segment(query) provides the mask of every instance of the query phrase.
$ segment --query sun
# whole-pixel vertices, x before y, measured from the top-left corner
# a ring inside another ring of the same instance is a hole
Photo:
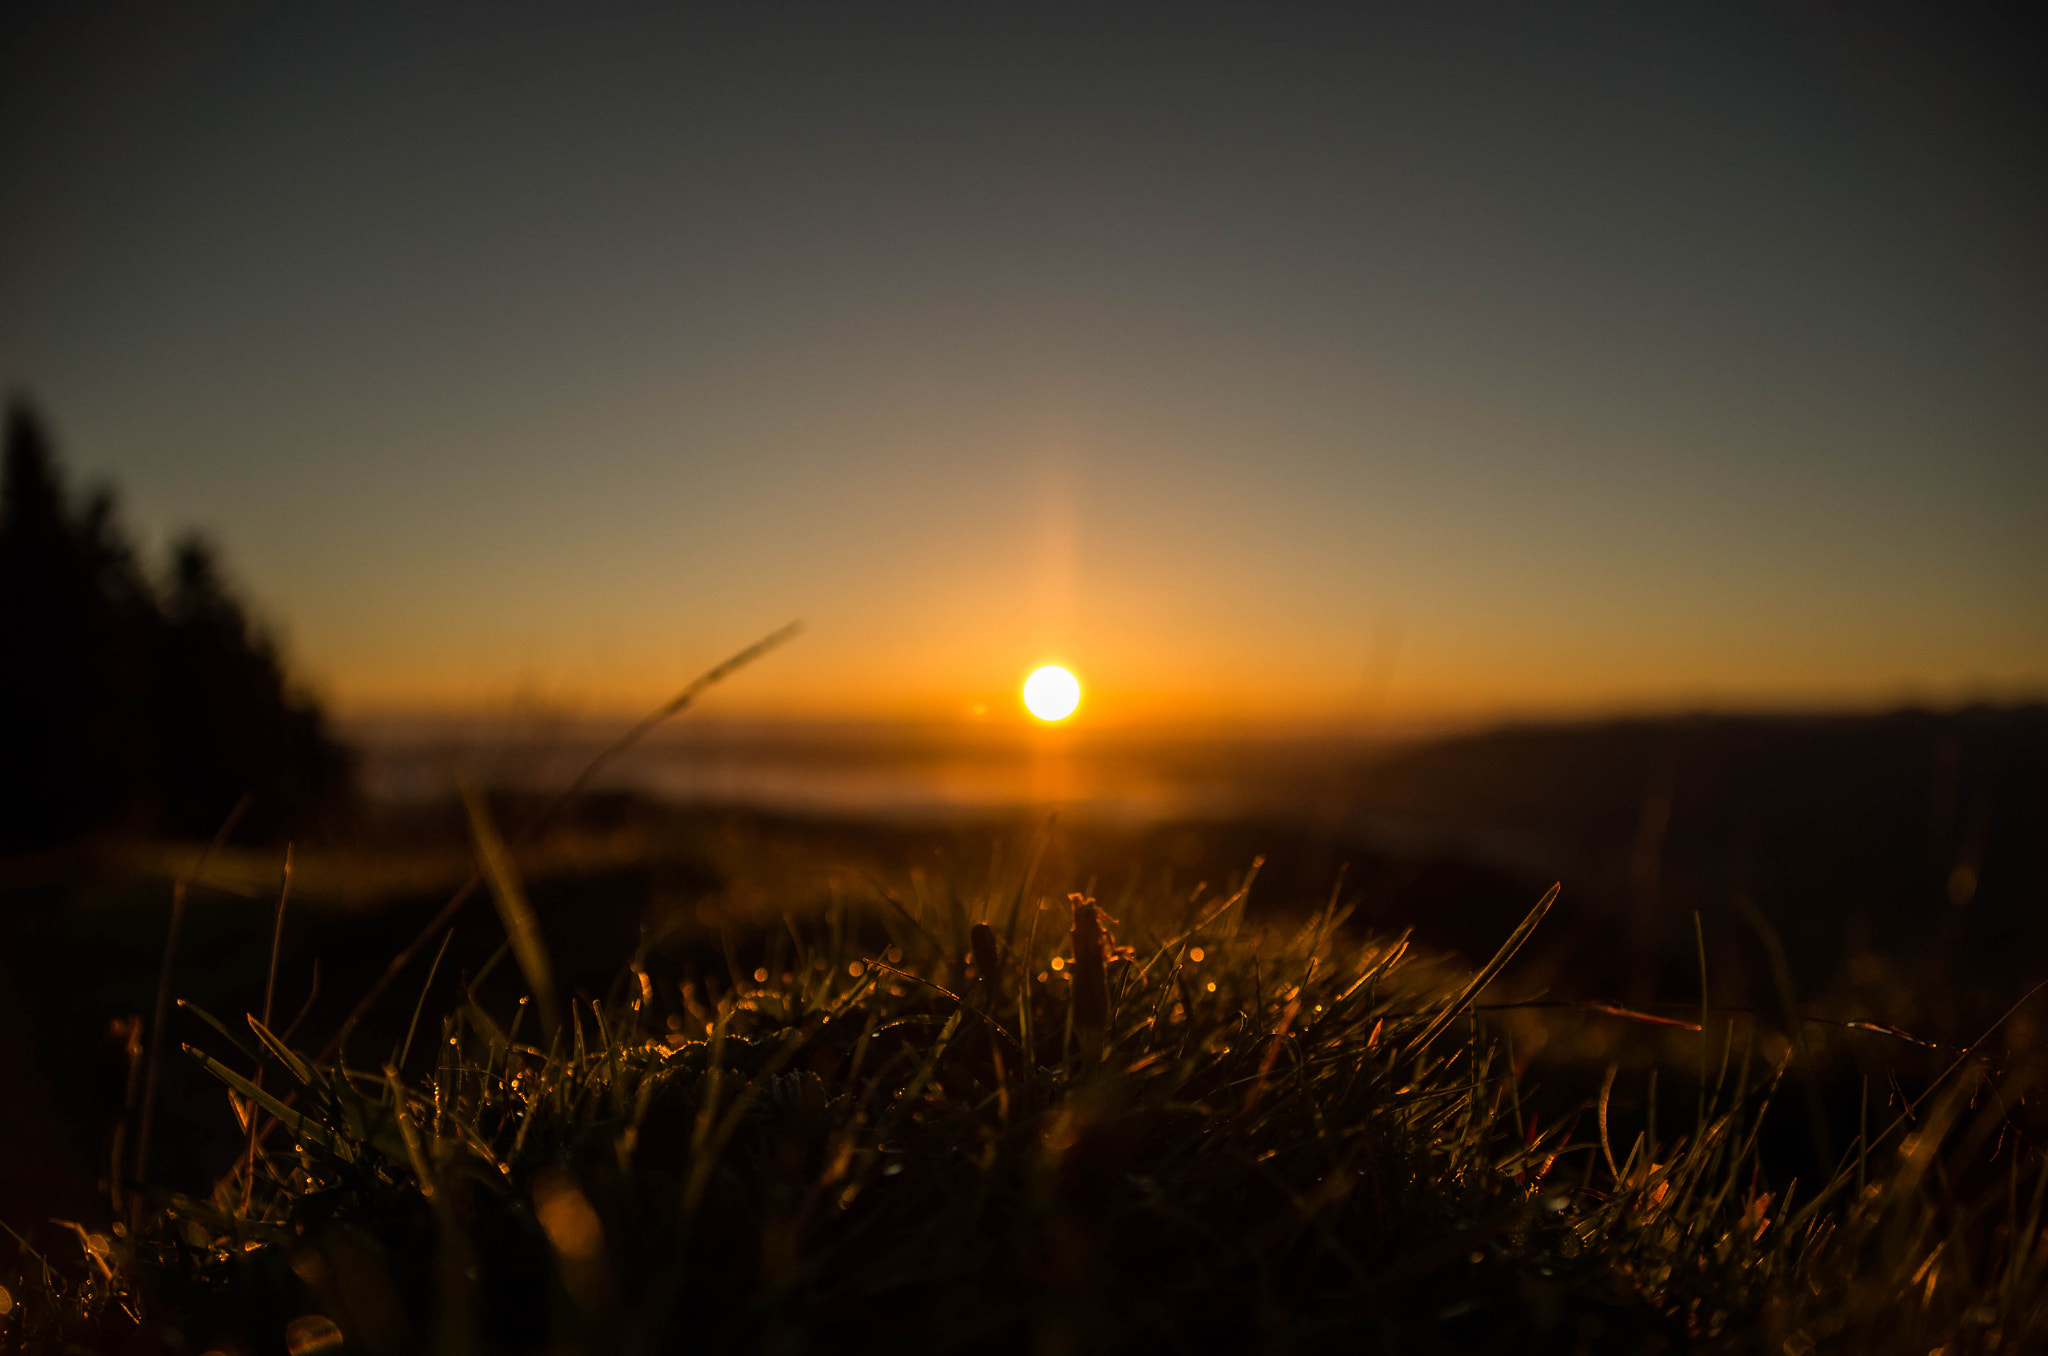
[[[1064,720],[1074,712],[1080,701],[1080,685],[1075,676],[1066,668],[1048,664],[1033,671],[1025,681],[1022,694],[1025,706],[1036,717],[1049,723]]]

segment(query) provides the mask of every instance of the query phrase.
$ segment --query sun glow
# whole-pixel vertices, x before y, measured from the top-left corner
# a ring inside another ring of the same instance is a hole
[[[1023,701],[1028,710],[1039,719],[1048,722],[1058,722],[1070,716],[1078,706],[1081,694],[1078,680],[1068,669],[1055,665],[1047,665],[1033,671],[1023,685]]]

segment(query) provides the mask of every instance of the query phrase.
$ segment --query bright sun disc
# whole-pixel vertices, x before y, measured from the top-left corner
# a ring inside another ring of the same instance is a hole
[[[1032,714],[1043,721],[1055,722],[1065,719],[1077,708],[1080,698],[1080,685],[1074,675],[1062,666],[1048,665],[1037,669],[1026,679],[1023,689],[1023,701]]]

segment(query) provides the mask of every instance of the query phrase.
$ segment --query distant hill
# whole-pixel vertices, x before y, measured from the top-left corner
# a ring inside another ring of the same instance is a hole
[[[1568,888],[1556,921],[1576,920],[1571,972],[1637,998],[1698,992],[1692,912],[1701,913],[1714,971],[1753,1000],[1770,1000],[1765,943],[1745,899],[1781,940],[1794,974],[1807,989],[1835,988],[1878,1009],[1909,991],[1916,1020],[1967,1026],[1987,1003],[2008,999],[2020,976],[2048,972],[2048,705],[1853,716],[1698,716],[1500,729],[1401,749],[1357,769],[1349,790],[1346,839],[1483,863],[1528,880],[1563,878]]]

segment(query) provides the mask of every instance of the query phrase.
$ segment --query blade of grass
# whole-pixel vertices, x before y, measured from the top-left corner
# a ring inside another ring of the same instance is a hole
[[[138,1184],[145,1181],[160,1067],[164,1031],[169,1014],[175,958],[189,887],[202,873],[214,854],[225,842],[247,809],[251,798],[245,793],[235,804],[189,874],[174,881],[171,912],[161,962],[150,1033],[149,1053],[143,1085],[131,1179]],[[139,1225],[139,1219],[130,1219],[131,1230]]]
[[[559,1020],[551,962],[537,918],[527,898],[518,871],[496,829],[483,798],[473,786],[463,786],[462,791],[478,856],[517,962],[531,992],[544,1035],[551,1034]]]
[[[600,752],[564,790],[539,814],[521,838],[530,840],[579,794],[605,765],[623,754],[658,725],[689,707],[705,690],[800,634],[801,624],[794,621],[708,670]],[[385,970],[361,997],[319,1054],[322,1061],[332,1058],[347,1036],[428,943],[446,928],[470,897],[485,883],[481,872],[472,874],[422,930],[388,963]]]
[[[1797,1054],[1814,1148],[1823,1171],[1831,1174],[1836,1166],[1820,1085],[1793,984],[1789,961],[1777,932],[1745,889],[1736,892],[1736,904],[1764,947],[1769,968],[1783,1009],[1786,1032]]]
[[[266,1029],[271,1024],[285,913],[290,892],[293,855],[292,845],[287,843],[285,853],[262,1009],[261,1022]],[[245,1164],[254,1165],[257,1146],[258,1119],[252,1110],[249,1120]],[[252,1169],[243,1174],[242,1212],[247,1213],[253,1192],[255,1175]],[[259,1067],[256,1074],[257,1086],[262,1086],[263,1070]]]
[[[419,995],[404,1039],[392,1062],[402,1069],[407,1059],[416,1034],[419,1019],[439,967],[452,940],[454,933],[451,928],[444,936]]]
[[[337,1151],[342,1147],[324,1123],[306,1113],[293,1108],[258,1087],[249,1079],[224,1065],[205,1052],[189,1044],[182,1047],[184,1052],[215,1077],[268,1112],[274,1119],[300,1138]]]
[[[1696,908],[1692,913],[1700,975],[1700,1012],[1699,1081],[1696,1114],[1696,1136],[1704,1131],[1707,1115],[1707,1083],[1706,1076],[1709,1036],[1709,995],[1707,961],[1701,915]]]
[[[1414,1042],[1409,1052],[1412,1057],[1419,1057],[1429,1045],[1508,963],[1546,915],[1561,891],[1561,882],[1551,886],[1490,960],[1440,1013]]]

